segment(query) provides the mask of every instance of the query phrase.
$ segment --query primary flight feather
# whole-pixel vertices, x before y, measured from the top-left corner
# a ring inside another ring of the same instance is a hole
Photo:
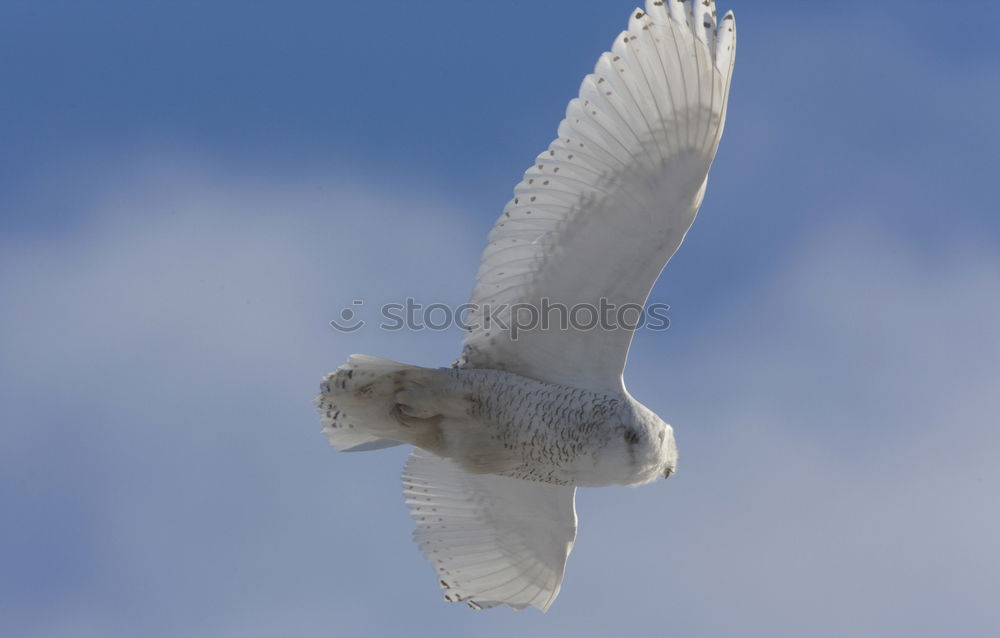
[[[642,307],[663,266],[679,247],[701,204],[709,171],[723,131],[736,42],[735,21],[731,12],[718,19],[712,0],[648,0],[582,83],[579,96],[571,101],[557,137],[524,175],[489,236],[478,272],[461,358],[449,369],[427,369],[356,354],[323,381],[318,402],[326,436],[338,451],[365,451],[405,443],[415,446],[403,472],[404,496],[417,525],[415,540],[438,573],[445,599],[482,609],[504,604],[516,609],[533,606],[546,611],[557,596],[576,531],[575,492],[577,486],[633,485],[673,474],[678,456],[671,427],[629,395],[621,379],[635,323],[624,322],[592,328],[572,324],[522,326],[517,313],[527,310]]]

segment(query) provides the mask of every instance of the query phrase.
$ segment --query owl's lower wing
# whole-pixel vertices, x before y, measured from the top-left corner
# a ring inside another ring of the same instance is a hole
[[[575,487],[528,481],[500,476],[469,474],[451,461],[414,448],[402,474],[406,502],[417,525],[413,537],[439,574],[439,583],[446,591],[444,598],[450,602],[464,601],[472,608],[488,608],[503,604],[519,610],[532,605],[545,612],[558,596],[566,562],[574,542],[576,532]]]
[[[648,0],[646,11],[634,11],[628,27],[582,83],[579,97],[571,101],[554,141],[526,172],[489,236],[477,276],[459,367],[500,369],[543,381],[583,387],[598,392],[621,392],[621,376],[632,335],[652,285],[690,228],[703,196],[707,175],[722,135],[735,48],[735,24],[731,13],[717,21],[713,1]]]

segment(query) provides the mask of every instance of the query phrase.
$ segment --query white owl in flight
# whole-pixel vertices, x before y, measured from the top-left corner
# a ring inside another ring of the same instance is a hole
[[[472,298],[473,310],[461,358],[452,368],[428,369],[357,355],[323,380],[317,401],[327,438],[338,451],[364,451],[405,443],[415,446],[403,471],[405,500],[417,525],[415,541],[437,571],[446,601],[462,601],[477,609],[500,605],[547,610],[557,597],[576,531],[575,494],[576,486],[633,485],[672,475],[678,456],[671,426],[627,394],[622,375],[632,334],[631,326],[532,328],[512,334],[511,307],[643,305],[661,270],[680,245],[703,200],[708,173],[722,135],[736,43],[735,23],[731,11],[719,20],[712,0],[647,0],[646,9],[632,11],[628,26],[582,82],[579,97],[570,102],[555,139],[529,168],[487,239]]]

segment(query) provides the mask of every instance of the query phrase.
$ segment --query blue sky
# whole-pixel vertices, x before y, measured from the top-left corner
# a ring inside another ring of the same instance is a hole
[[[431,570],[412,543],[398,476],[406,450],[339,456],[326,447],[310,403],[321,376],[355,351],[436,367],[458,354],[457,332],[336,334],[326,323],[355,297],[376,304],[408,297],[459,304],[468,296],[485,235],[524,169],[545,146],[582,77],[623,27],[632,5],[609,1],[370,3],[6,2],[0,9],[0,418],[5,438],[0,450],[0,634],[30,636],[374,636],[398,634],[568,636],[636,632],[702,636],[980,636],[1000,633],[1000,512],[997,508],[1000,392],[1000,229],[993,185],[1000,130],[1000,44],[992,30],[1000,13],[995,3],[731,2],[739,23],[739,49],[726,132],[698,221],[651,297],[671,305],[671,330],[637,335],[625,377],[631,392],[674,425],[682,457],[677,476],[649,487],[580,491],[580,533],[560,599],[548,614],[473,611],[441,603]]]

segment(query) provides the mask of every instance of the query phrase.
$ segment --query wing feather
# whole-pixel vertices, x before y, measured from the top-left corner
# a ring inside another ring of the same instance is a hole
[[[470,475],[453,462],[416,448],[411,454],[403,472],[405,501],[418,525],[413,537],[439,574],[439,584],[446,589],[445,600],[452,602],[463,601],[476,608],[485,608],[506,604],[516,609],[534,606],[545,612],[559,593],[566,560],[574,542],[576,529],[575,488],[492,475]]]
[[[731,12],[718,22],[713,1],[648,0],[645,11],[637,10],[630,17],[628,30],[620,34],[581,85],[579,96],[570,102],[556,138],[527,171],[490,234],[478,271],[460,366],[503,369],[543,381],[576,385],[597,391],[619,391],[632,330],[602,319],[596,329],[586,329],[592,311],[599,311],[602,299],[611,308],[643,305],[659,273],[681,243],[700,206],[707,176],[723,130],[735,49],[735,25]],[[541,317],[545,308],[558,307],[551,322],[513,331],[513,322]],[[577,325],[563,325],[575,307],[579,309]],[[539,314],[518,315],[517,309],[534,307]]]

